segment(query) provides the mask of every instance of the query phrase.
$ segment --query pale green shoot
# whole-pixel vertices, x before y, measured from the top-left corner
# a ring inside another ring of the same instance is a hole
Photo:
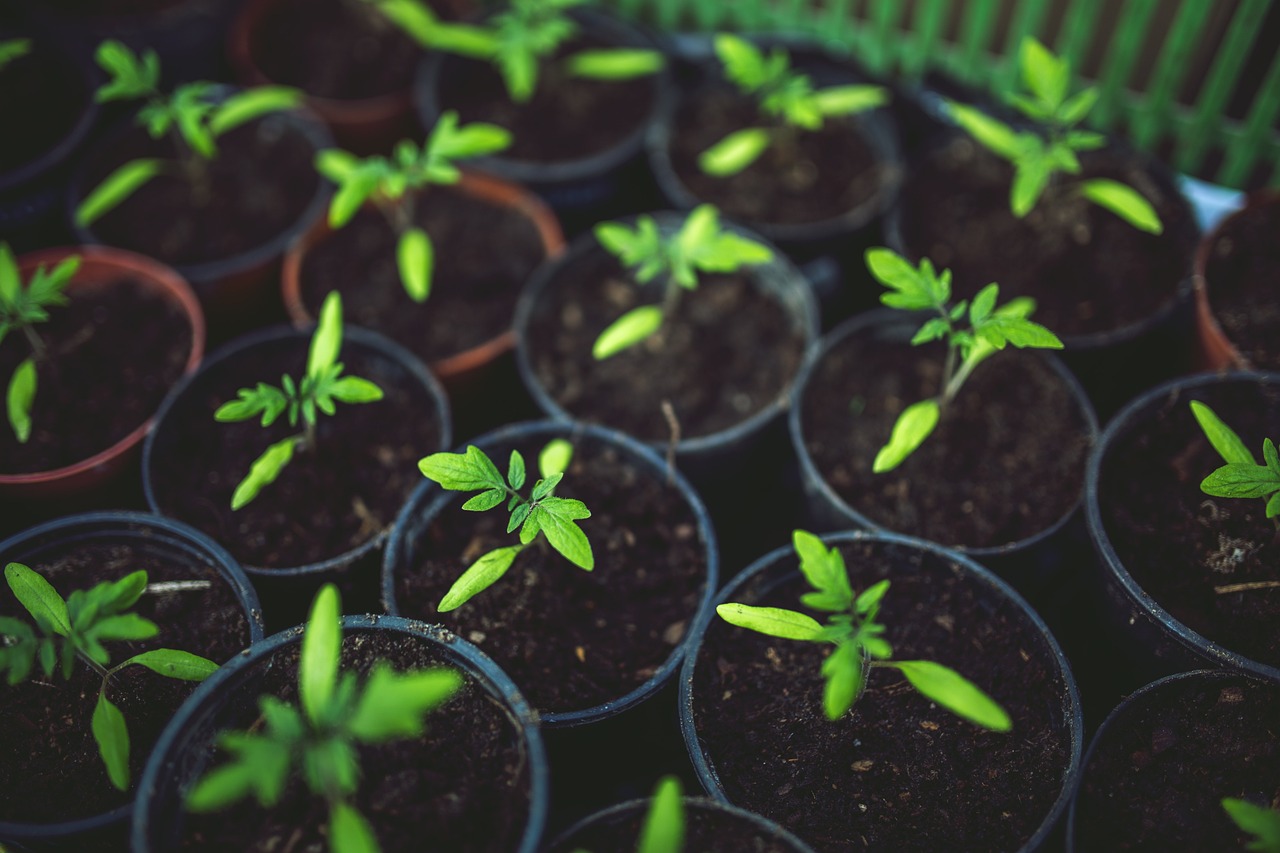
[[[1280,526],[1280,456],[1272,439],[1265,437],[1263,445],[1264,464],[1259,464],[1238,435],[1217,416],[1210,407],[1198,401],[1191,401],[1190,406],[1196,419],[1210,443],[1223,459],[1226,464],[1209,474],[1201,483],[1201,491],[1210,496],[1230,498],[1259,498],[1265,501],[1265,514]]]
[[[1222,807],[1240,830],[1253,836],[1252,840],[1246,844],[1246,849],[1258,853],[1280,853],[1280,810],[1262,807],[1243,799],[1225,798],[1221,800]]]
[[[13,39],[0,41],[0,72],[9,64],[30,53],[32,43],[30,39],[22,38]]]

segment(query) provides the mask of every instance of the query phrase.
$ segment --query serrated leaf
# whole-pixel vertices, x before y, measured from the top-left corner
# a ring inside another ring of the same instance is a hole
[[[333,584],[324,584],[313,601],[302,640],[298,671],[300,703],[308,718],[314,726],[321,721],[337,687],[342,637],[340,601],[337,589]]]
[[[39,625],[53,631],[60,636],[67,637],[71,635],[71,625],[65,601],[45,578],[25,565],[14,562],[6,564],[5,573],[6,581],[16,598]]]
[[[162,676],[179,680],[196,682],[203,681],[218,669],[218,664],[210,660],[186,651],[174,649],[159,649],[142,653],[126,660],[119,667],[134,664],[143,666]]]
[[[418,466],[423,475],[447,490],[468,491],[487,489],[499,489],[505,491],[505,482],[495,465],[479,448],[469,444],[464,453],[437,453],[421,459]]]
[[[656,333],[661,326],[664,318],[661,308],[656,305],[645,305],[631,310],[624,314],[607,327],[594,342],[592,350],[593,359],[603,360],[631,347]]]
[[[698,167],[703,173],[716,177],[727,177],[741,172],[757,160],[769,146],[771,139],[769,132],[761,128],[746,128],[731,133],[701,153],[697,158]]]
[[[515,558],[523,549],[523,544],[495,549],[483,555],[470,566],[453,584],[436,608],[441,613],[452,611],[495,583],[507,572]]]
[[[535,506],[529,518],[537,517],[540,529],[554,549],[571,562],[588,572],[594,569],[594,557],[589,540],[574,520],[590,516],[580,501],[558,498],[546,500]],[[575,505],[582,511],[573,509]]]
[[[1222,421],[1210,407],[1200,401],[1192,400],[1190,404],[1191,411],[1211,445],[1226,463],[1256,464],[1256,460],[1237,433]]]
[[[885,664],[900,670],[915,689],[927,698],[960,717],[992,731],[1004,732],[1012,729],[1012,722],[1005,710],[982,690],[955,671],[941,664],[929,661],[902,661]]]
[[[717,606],[716,611],[721,618],[733,625],[768,635],[787,639],[813,641],[820,640],[824,630],[816,620],[804,614],[782,608],[760,607],[736,603],[725,603]]]
[[[995,313],[985,321],[974,331],[998,349],[1007,343],[1019,348],[1063,349],[1063,344],[1057,336],[1045,327],[1027,319]],[[997,338],[1004,343],[995,343]]]
[[[735,35],[723,33],[716,36],[713,43],[715,52],[725,69],[726,77],[748,93],[760,87],[768,76],[764,56],[756,47],[749,42]]]
[[[630,80],[655,74],[665,66],[665,59],[661,53],[654,50],[619,48],[583,50],[572,55],[566,64],[569,75],[591,79],[610,81]]]
[[[130,781],[129,758],[129,736],[125,719],[119,708],[106,698],[105,691],[100,691],[91,721],[91,729],[109,778],[114,787],[122,791],[128,790]]]
[[[249,473],[236,488],[233,494],[231,504],[233,511],[239,509],[251,501],[268,485],[275,481],[283,469],[291,460],[297,439],[291,436],[270,446],[253,464]]]
[[[1147,233],[1158,235],[1163,232],[1163,226],[1153,206],[1136,190],[1123,183],[1107,179],[1092,179],[1080,183],[1080,189],[1083,196],[1094,203],[1115,214],[1136,228]]]
[[[926,440],[936,426],[940,416],[940,409],[936,400],[929,399],[915,403],[907,407],[895,422],[889,442],[877,454],[872,466],[873,473],[884,473],[897,467]]]
[[[357,740],[366,743],[377,743],[395,739],[419,737],[424,729],[424,718],[431,711],[448,701],[462,687],[463,679],[458,671],[447,668],[435,668],[396,673],[387,662],[376,663],[362,690],[354,713],[347,728]]]
[[[22,361],[15,370],[7,387],[6,400],[7,417],[16,439],[21,444],[25,444],[29,439],[32,427],[31,415],[38,384],[36,366],[33,358],[27,358]]]
[[[125,163],[110,174],[76,207],[74,219],[79,227],[86,227],[117,206],[136,190],[163,171],[163,163],[158,159],[139,159]]]
[[[940,293],[941,281],[930,277],[927,272],[911,265],[905,258],[886,248],[871,248],[864,255],[866,265],[874,277],[892,291],[881,295],[881,300],[886,306],[907,310],[923,310],[942,306],[949,294]]]

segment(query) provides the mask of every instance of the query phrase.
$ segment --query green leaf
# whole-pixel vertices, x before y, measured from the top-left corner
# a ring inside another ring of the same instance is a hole
[[[132,664],[141,665],[165,677],[186,681],[203,681],[218,669],[218,664],[208,659],[182,650],[170,649],[158,649],[136,655],[124,661],[117,668]]]
[[[855,610],[860,615],[866,615],[877,608],[890,587],[890,582],[887,578],[872,585],[857,596],[855,603]]]
[[[581,501],[562,498],[546,498],[534,506],[530,518],[536,518],[538,526],[554,549],[571,562],[587,571],[594,570],[594,558],[590,543],[585,534],[575,522],[590,517],[590,513]]]
[[[1093,179],[1081,182],[1080,187],[1083,196],[1094,203],[1115,214],[1141,231],[1157,235],[1163,233],[1163,226],[1154,208],[1138,191],[1120,182],[1106,179]]]
[[[998,294],[998,286],[994,284],[988,284],[977,293],[969,307],[970,324],[976,327],[989,318],[994,310]]]
[[[21,38],[0,41],[0,69],[30,52],[32,43],[30,39]]]
[[[744,266],[766,263],[773,258],[773,251],[763,244],[730,232],[721,232],[693,249],[689,254],[689,260],[698,269],[705,272],[733,272]]]
[[[886,248],[873,248],[867,250],[864,256],[868,269],[879,282],[892,291],[881,295],[881,302],[890,307],[907,310],[941,309],[950,297],[949,279],[945,274],[942,278],[932,275],[932,265],[925,266],[927,260],[922,262],[919,268],[912,266],[905,258]]]
[[[397,246],[397,261],[401,280],[406,292],[415,302],[422,303],[429,297],[433,268],[433,247],[429,237],[425,231],[419,228],[411,228],[401,234]]]
[[[436,453],[422,459],[419,463],[421,473],[447,490],[466,491],[494,489],[506,491],[506,484],[498,470],[487,455],[473,445],[469,445],[463,453]]]
[[[95,188],[84,201],[77,206],[75,213],[75,223],[81,227],[86,227],[117,206],[141,186],[160,174],[163,169],[162,161],[155,159],[139,159],[125,163],[114,171]]]
[[[1280,515],[1280,491],[1278,491],[1270,497],[1265,508],[1265,513],[1268,518],[1274,518]]]
[[[364,204],[369,197],[377,188],[380,178],[373,170],[360,169],[341,181],[330,203],[327,220],[330,227],[337,229],[345,226]]]
[[[1066,99],[1058,110],[1056,116],[1058,123],[1063,126],[1071,126],[1081,121],[1091,112],[1099,97],[1098,89],[1091,87],[1085,89]],[[1067,145],[1073,144],[1068,140]]]
[[[1230,463],[1217,469],[1203,480],[1200,487],[1203,492],[1212,496],[1234,498],[1267,498],[1274,492],[1280,489],[1280,475],[1266,467],[1243,463]]]
[[[1228,815],[1241,831],[1254,837],[1247,843],[1245,849],[1262,853],[1280,853],[1280,811],[1259,806],[1246,800],[1234,798],[1223,798],[1220,803]]]
[[[759,607],[736,603],[725,603],[717,606],[716,611],[721,618],[733,625],[768,635],[787,639],[811,641],[817,641],[822,638],[823,628],[817,621],[807,615],[786,609],[769,607]]]
[[[557,485],[561,482],[564,474],[552,474],[551,476],[541,479],[535,484],[531,494],[532,500],[536,502],[545,497],[552,494]],[[577,516],[580,517],[588,517],[586,516]]]
[[[714,40],[714,49],[724,68],[728,78],[747,92],[751,92],[762,86],[768,76],[765,59],[762,53],[751,43],[735,35],[723,33],[717,35]]]
[[[685,834],[685,822],[680,779],[675,776],[665,776],[658,782],[642,825],[635,853],[677,853],[683,849]]]
[[[557,474],[564,474],[567,470],[572,459],[574,451],[573,445],[565,439],[554,439],[544,446],[540,452],[538,460],[539,475],[544,478],[548,478]]]
[[[703,173],[716,177],[726,177],[739,173],[757,160],[770,144],[771,138],[768,131],[760,128],[746,128],[731,133],[698,155],[698,166]]]
[[[820,600],[825,606],[814,608],[836,612],[844,610],[852,603],[853,595],[843,557],[838,548],[829,548],[816,536],[806,531],[797,529],[792,532],[793,547],[800,559],[800,570],[812,588],[826,594]]]
[[[383,399],[384,394],[381,388],[369,380],[353,376],[344,376],[329,385],[327,391],[332,398],[344,403],[355,404],[374,402]]]
[[[0,243],[0,303],[16,304],[20,297],[22,288],[20,274],[13,251],[8,242]]]
[[[664,317],[660,307],[656,305],[644,305],[629,311],[616,320],[603,331],[593,344],[592,355],[597,360],[603,360],[642,341],[655,333],[661,327]]]
[[[1037,40],[1030,36],[1025,36],[1021,45],[1020,62],[1023,79],[1028,88],[1051,110],[1056,110],[1066,96],[1069,83],[1069,70],[1065,61],[1059,59]]]
[[[97,744],[109,778],[114,787],[122,791],[128,790],[130,781],[129,756],[130,743],[128,731],[124,717],[119,708],[107,699],[104,691],[100,691],[91,721],[92,734]]]
[[[930,399],[912,404],[905,409],[896,421],[889,442],[878,452],[873,464],[873,473],[884,473],[897,467],[916,449],[923,443],[935,428],[940,417],[940,409],[936,400]]]
[[[65,601],[45,578],[25,565],[14,562],[6,564],[5,573],[6,580],[14,595],[36,622],[40,626],[66,638],[71,635],[71,625]]]
[[[416,29],[411,33],[425,46],[443,50],[464,57],[486,60],[494,59],[498,56],[499,42],[490,32],[480,27],[464,24],[440,23],[427,30]]]
[[[1106,144],[1106,137],[1102,134],[1090,131],[1076,130],[1066,134],[1063,140],[1066,145],[1075,151],[1099,149]]]
[[[34,358],[27,358],[22,361],[15,370],[8,385],[6,397],[6,410],[10,425],[18,442],[24,445],[28,440],[32,429],[31,413],[37,390],[37,374]]]
[[[865,670],[864,663],[857,644],[852,642],[845,642],[837,645],[836,649],[823,661],[822,672],[825,679],[823,703],[827,718],[834,721],[847,713],[859,696],[865,682]]]
[[[665,66],[665,60],[662,54],[654,50],[616,48],[579,51],[569,58],[566,67],[570,75],[591,79],[611,81],[628,80],[655,74]]]
[[[495,507],[501,504],[506,496],[505,492],[496,489],[479,493],[469,499],[462,505],[462,509],[468,511],[486,511]]]
[[[331,291],[323,302],[318,323],[311,339],[306,374],[310,379],[320,376],[335,363],[341,347],[343,316],[341,297],[338,291]]]
[[[947,111],[954,120],[979,143],[1002,158],[1013,161],[1019,157],[1023,149],[1019,134],[1010,127],[977,109],[955,102],[948,102]]]
[[[457,112],[445,111],[434,127],[424,146],[424,160],[437,162],[441,161],[450,162],[454,160],[484,156],[504,150],[511,144],[512,135],[506,128],[490,123],[475,122],[464,126],[459,126]]]
[[[216,137],[266,114],[295,108],[302,103],[303,95],[299,90],[281,86],[260,86],[239,92],[229,97],[215,108],[209,121],[209,130]]]
[[[95,52],[95,60],[108,74],[110,81],[95,92],[95,101],[100,102],[138,98],[154,93],[159,82],[159,70],[158,59],[154,51],[148,51],[140,57],[120,41],[107,40],[100,43]]]
[[[220,811],[240,799],[258,790],[262,780],[267,778],[262,764],[246,762],[228,763],[214,769],[201,778],[187,795],[185,805],[186,810],[197,813]]]
[[[507,479],[512,489],[517,490],[523,487],[526,477],[526,471],[523,457],[517,450],[512,450],[509,460]]]
[[[320,723],[337,687],[342,637],[340,601],[337,589],[332,583],[323,586],[314,599],[303,636],[298,671],[301,706],[313,725]]]
[[[233,511],[239,509],[254,499],[262,489],[273,482],[292,458],[297,437],[291,436],[272,445],[254,462],[249,473],[236,488],[233,494],[231,504]]]
[[[888,91],[883,87],[871,85],[845,85],[822,89],[812,94],[810,100],[822,115],[828,116],[851,115],[884,105],[888,102]]]
[[[536,85],[538,73],[537,57],[525,50],[506,51],[498,56],[498,60],[505,84],[511,100],[519,104],[527,102],[532,95]]]
[[[456,580],[437,607],[438,611],[442,613],[452,611],[497,582],[507,571],[516,557],[523,549],[523,545],[498,548],[483,555],[474,563]]]
[[[380,848],[372,828],[368,821],[352,806],[343,800],[332,800],[329,806],[330,850],[334,853],[379,853]]]
[[[462,687],[463,679],[458,671],[447,668],[436,668],[397,673],[385,662],[379,661],[374,667],[362,691],[355,711],[348,725],[348,730],[358,740],[365,743],[377,743],[396,739],[420,737],[424,729],[424,716],[451,698]]]
[[[137,614],[123,613],[104,617],[95,621],[89,632],[94,641],[138,641],[152,638],[157,635],[159,629],[154,622]]]
[[[1194,400],[1189,403],[1193,414],[1209,442],[1225,462],[1255,465],[1257,461],[1236,432],[1223,422],[1210,407],[1199,401]]]
[[[985,320],[975,328],[975,332],[998,349],[1002,348],[1006,342],[1018,348],[1062,349],[1063,345],[1060,339],[1052,332],[1045,327],[1027,319],[1005,315],[997,312]]]
[[[262,412],[262,426],[270,426],[289,405],[289,399],[283,391],[272,386],[260,382],[255,389],[239,389],[239,398],[222,404],[214,413],[215,420],[222,422],[234,422],[250,419]]]
[[[1041,150],[1020,157],[1014,161],[1015,173],[1010,195],[1010,207],[1015,216],[1021,218],[1027,215],[1035,206],[1047,186],[1053,170],[1045,151]]]
[[[990,730],[1004,732],[1012,729],[1012,722],[1005,710],[983,691],[952,669],[935,662],[919,660],[886,663],[901,671],[916,690],[929,699],[960,717]]]

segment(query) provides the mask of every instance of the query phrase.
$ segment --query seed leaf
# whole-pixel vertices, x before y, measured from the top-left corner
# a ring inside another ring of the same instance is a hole
[[[93,190],[77,207],[75,213],[75,224],[85,228],[114,208],[141,186],[160,174],[163,170],[162,161],[155,159],[138,159],[126,163],[116,169]]]
[[[717,606],[717,614],[730,624],[768,635],[788,639],[814,641],[821,639],[824,630],[816,620],[804,614],[782,608],[760,607],[736,603],[725,603]]]
[[[954,670],[936,662],[919,660],[893,662],[885,664],[900,670],[916,690],[926,697],[955,714],[987,729],[1003,732],[1012,729],[1012,722],[1005,710],[983,691]]]
[[[236,511],[251,501],[268,485],[275,481],[283,469],[291,460],[297,439],[291,436],[272,445],[254,462],[249,473],[236,488],[232,497],[232,509]]]
[[[570,57],[566,66],[569,73],[573,76],[599,80],[628,80],[657,73],[665,66],[664,56],[658,51],[642,49],[618,49],[582,50]]]
[[[430,293],[433,265],[434,250],[430,239],[426,232],[419,228],[412,228],[401,234],[397,246],[397,262],[402,283],[407,293],[415,302],[422,303],[427,299]]]
[[[594,342],[592,350],[593,359],[604,360],[638,343],[654,334],[662,326],[663,316],[661,308],[656,305],[644,305],[631,310],[624,314],[607,327]]]
[[[1215,449],[1225,462],[1255,465],[1256,460],[1237,433],[1222,421],[1210,407],[1199,401],[1193,400],[1189,403],[1194,416],[1211,445]]]
[[[236,93],[227,98],[214,110],[209,122],[209,129],[215,137],[223,134],[268,113],[291,109],[301,104],[303,97],[299,90],[282,86],[259,86]]]
[[[32,429],[31,412],[37,390],[37,374],[34,359],[28,358],[22,361],[15,370],[8,385],[6,397],[6,409],[10,425],[18,442],[24,445],[28,440]]]
[[[940,409],[936,400],[929,399],[909,405],[899,417],[894,426],[889,442],[877,453],[872,469],[874,473],[883,473],[894,469],[899,465],[926,440],[936,426],[940,417]]]
[[[811,95],[811,101],[824,116],[850,115],[884,105],[888,102],[888,91],[882,87],[871,85],[845,85],[822,89]]]
[[[554,439],[541,450],[539,455],[538,464],[540,475],[544,478],[548,478],[556,474],[562,474],[566,472],[572,459],[574,449],[572,444],[564,439]]]
[[[1153,206],[1135,189],[1117,181],[1099,178],[1085,181],[1080,184],[1081,193],[1089,200],[1115,214],[1142,231],[1157,235],[1163,233],[1163,226]]]
[[[320,723],[337,687],[341,644],[340,602],[337,587],[327,584],[316,594],[302,639],[298,671],[301,706],[313,725]]]
[[[523,549],[523,545],[498,548],[483,555],[464,572],[453,584],[437,607],[438,611],[442,613],[452,611],[497,582],[507,571],[516,557]]]
[[[727,177],[741,172],[758,159],[770,144],[770,136],[767,130],[759,128],[746,128],[731,133],[701,153],[698,158],[699,169],[706,174],[716,177]]]

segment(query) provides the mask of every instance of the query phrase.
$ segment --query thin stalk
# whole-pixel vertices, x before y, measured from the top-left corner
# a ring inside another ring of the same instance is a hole
[[[21,328],[33,352],[34,357],[36,361],[43,361],[47,354],[47,348],[43,341],[29,324],[24,324]]]

